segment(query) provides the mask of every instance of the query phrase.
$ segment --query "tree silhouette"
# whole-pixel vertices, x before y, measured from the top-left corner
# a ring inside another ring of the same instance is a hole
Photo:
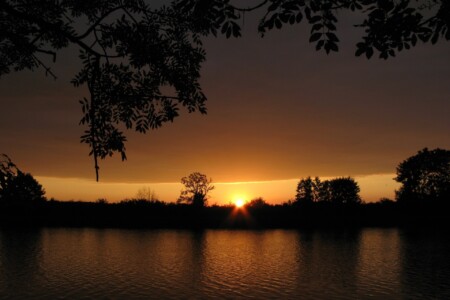
[[[4,205],[17,205],[29,203],[38,203],[45,200],[45,192],[40,184],[35,180],[31,174],[22,172],[10,159],[7,155],[1,153],[0,168],[0,202]]]
[[[327,189],[327,194],[329,198],[325,200],[335,204],[357,204],[361,203],[361,199],[359,195],[360,189],[357,183],[353,178],[349,177],[344,177],[340,178],[336,178],[328,181],[328,183],[322,187]]]
[[[200,63],[204,61],[204,51],[201,46],[200,31],[192,27],[192,22],[182,13],[171,5],[167,7],[152,8],[143,0],[107,0],[81,1],[63,0],[59,1],[5,0],[0,2],[0,75],[25,69],[34,70],[43,66],[47,75],[57,78],[48,65],[48,57],[55,63],[58,51],[71,45],[80,48],[79,57],[84,65],[72,81],[76,87],[86,85],[90,95],[80,100],[83,115],[80,123],[89,127],[81,137],[81,141],[89,145],[94,159],[97,181],[98,179],[98,158],[104,158],[118,152],[126,160],[125,147],[126,138],[120,128],[134,129],[142,133],[159,127],[166,122],[172,122],[179,114],[180,107],[184,107],[190,112],[199,111],[206,114],[205,103],[206,99],[199,85]]]
[[[168,6],[152,7],[143,0],[42,1],[26,0],[1,0],[0,5],[0,75],[15,71],[43,68],[46,75],[56,77],[49,65],[57,60],[59,50],[75,45],[80,51],[79,57],[83,65],[72,81],[75,87],[86,85],[90,95],[80,100],[83,115],[79,123],[88,127],[80,140],[90,146],[90,153],[93,157],[97,181],[99,174],[98,158],[103,159],[119,151],[122,161],[126,159],[125,144],[126,138],[121,128],[132,129],[142,133],[158,128],[167,122],[172,122],[179,114],[180,108],[185,107],[188,112],[206,113],[205,98],[199,83],[201,63],[205,60],[205,52],[202,47],[202,36],[223,34],[228,38],[241,36],[240,20],[244,21],[244,14],[252,11],[265,10],[258,27],[259,32],[263,34],[272,29],[307,21],[312,29],[309,41],[316,44],[315,49],[329,52],[338,51],[339,38],[336,33],[339,11],[354,11],[364,19],[357,25],[365,29],[365,34],[357,45],[356,56],[365,54],[368,59],[377,51],[380,57],[385,59],[400,51],[414,47],[418,41],[436,43],[441,37],[450,40],[450,2],[446,0],[431,0],[419,5],[409,0],[309,0],[264,0],[252,7],[237,7],[228,0],[174,0]]]
[[[402,184],[400,188],[396,193],[396,198],[399,203],[416,203],[424,201],[432,201],[442,202],[450,199],[450,151],[438,148],[433,150],[429,150],[426,147],[415,155],[410,157],[397,166],[397,174],[396,181]]]
[[[319,202],[323,203],[342,204],[357,204],[361,203],[361,199],[359,195],[360,189],[356,181],[350,177],[337,178],[329,180],[321,181],[319,177],[315,177],[313,181],[310,176],[305,179],[301,179],[297,186],[295,204],[308,205]]]
[[[188,176],[181,179],[181,183],[185,186],[181,192],[177,203],[187,203],[192,205],[196,207],[202,207],[206,205],[207,201],[208,193],[215,188],[211,183],[213,179],[207,179],[206,175],[198,172],[194,172]]]
[[[297,186],[295,199],[295,203],[300,204],[305,204],[307,205],[316,202],[320,200],[320,196],[321,184],[319,177],[315,177],[314,181],[309,175],[306,179],[301,179]]]

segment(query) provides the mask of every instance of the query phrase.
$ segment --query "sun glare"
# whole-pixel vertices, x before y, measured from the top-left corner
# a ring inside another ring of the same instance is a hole
[[[236,199],[235,202],[235,206],[239,208],[243,207],[245,203],[246,202],[242,199]]]

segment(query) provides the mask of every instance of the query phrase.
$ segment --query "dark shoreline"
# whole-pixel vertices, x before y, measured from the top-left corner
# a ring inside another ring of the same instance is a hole
[[[103,203],[48,201],[43,203],[31,205],[0,208],[0,227],[83,227],[104,228],[205,229],[278,229],[313,228],[349,228],[372,227],[427,227],[440,228],[449,225],[448,206],[419,205],[406,207],[395,203],[375,203],[352,205],[315,204],[307,207],[288,205],[269,205],[261,207],[250,207],[239,209],[229,206],[194,207],[187,205],[168,204],[161,202],[140,201],[125,203]]]

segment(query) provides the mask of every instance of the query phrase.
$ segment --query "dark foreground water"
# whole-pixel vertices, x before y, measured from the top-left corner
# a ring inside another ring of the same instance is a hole
[[[0,299],[185,299],[212,298],[229,299],[244,298],[265,299],[269,298],[298,299],[450,299],[450,240],[447,233],[430,230],[414,231],[395,229],[366,229],[351,231],[299,231],[289,230],[243,231],[209,230],[198,232],[167,230],[144,231],[105,229],[56,229],[22,230],[0,229]]]

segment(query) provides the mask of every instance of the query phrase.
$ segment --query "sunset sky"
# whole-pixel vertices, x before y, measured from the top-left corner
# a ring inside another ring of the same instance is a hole
[[[100,183],[96,183],[92,157],[88,156],[89,148],[78,140],[85,128],[77,124],[82,116],[78,100],[86,94],[86,90],[74,88],[69,82],[79,67],[76,48],[59,52],[54,70],[58,77],[56,81],[45,76],[43,71],[14,73],[0,78],[1,103],[0,118],[0,153],[6,153],[23,170],[35,176],[47,191],[47,196],[63,200],[92,200],[103,198],[113,201],[134,197],[139,188],[149,186],[163,201],[175,201],[181,188],[180,178],[198,170],[215,181],[216,188],[211,195],[210,203],[226,204],[238,197],[249,199],[260,196],[274,204],[294,198],[297,180],[307,176],[333,177],[352,176],[359,182],[363,199],[371,202],[383,197],[393,198],[396,184],[393,180],[396,165],[422,148],[450,148],[450,44],[442,41],[434,46],[421,44],[409,51],[399,53],[396,58],[387,60],[358,58],[353,55],[359,33],[343,15],[338,32],[341,40],[339,53],[330,55],[314,51],[314,45],[308,42],[309,27],[304,24],[272,31],[262,39],[256,31],[256,21],[246,17],[242,39],[230,39],[209,37],[204,40],[208,60],[203,64],[201,83],[207,98],[208,115],[182,113],[175,121],[145,135],[128,132],[127,161],[122,163],[118,155],[100,163]]]

